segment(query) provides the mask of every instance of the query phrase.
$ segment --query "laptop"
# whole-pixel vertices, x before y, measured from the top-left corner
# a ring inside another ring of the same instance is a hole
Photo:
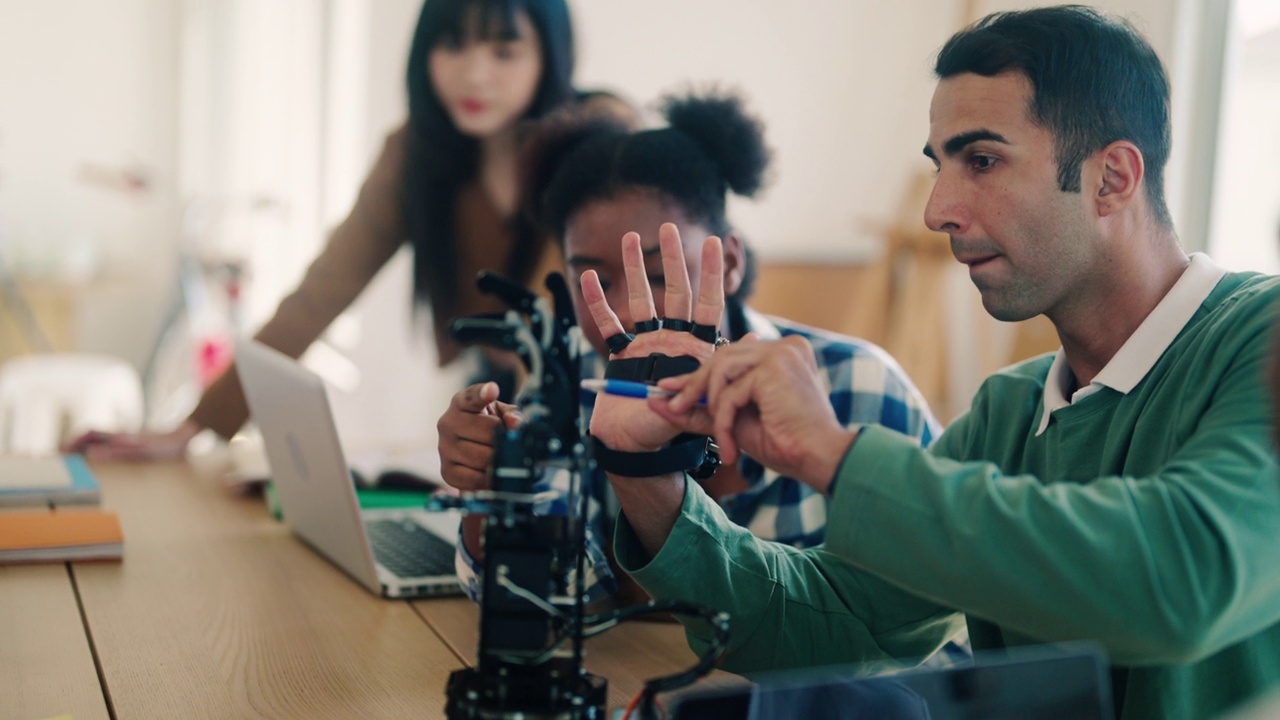
[[[887,675],[856,676],[857,668],[828,668],[757,675],[758,683],[686,694],[678,697],[670,717],[674,720],[848,720],[863,718],[879,720],[1059,720],[1110,720],[1114,717],[1110,680],[1104,651],[1097,644],[1080,642],[1051,646],[1035,646],[977,653],[972,663],[942,668],[915,669]]]
[[[360,509],[352,477],[343,453],[323,381],[293,359],[254,340],[242,339],[236,342],[235,360],[252,416],[261,432],[272,478],[285,521],[302,540],[372,592],[392,599],[461,594],[454,563],[460,516],[456,511],[430,512],[420,509]]]

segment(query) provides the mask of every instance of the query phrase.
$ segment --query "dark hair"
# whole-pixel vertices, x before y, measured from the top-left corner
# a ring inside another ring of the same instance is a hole
[[[714,90],[699,94],[664,98],[661,108],[669,127],[632,132],[618,120],[598,114],[564,113],[544,122],[526,147],[521,166],[526,208],[536,223],[562,241],[569,216],[590,202],[610,199],[635,190],[651,191],[680,206],[690,220],[703,224],[710,232],[724,237],[730,230],[725,211],[728,190],[751,198],[762,186],[770,158],[760,122],[745,111],[741,100],[732,94]],[[756,272],[754,258],[749,249],[743,283],[733,297],[741,299],[749,296]]]
[[[406,74],[409,112],[402,199],[408,237],[414,248],[414,294],[419,302],[431,303],[450,315],[457,300],[460,279],[457,275],[458,252],[455,231],[455,208],[458,192],[478,172],[479,142],[459,132],[449,118],[431,82],[428,67],[430,52],[441,42],[463,42],[471,32],[487,38],[517,38],[516,19],[523,11],[539,33],[543,75],[525,117],[539,118],[573,98],[571,79],[574,66],[573,36],[566,0],[425,0],[412,41]],[[537,239],[530,229],[516,224],[516,249],[503,272],[521,282],[531,270],[534,249],[526,247]]]
[[[1169,83],[1156,52],[1129,23],[1088,7],[1072,5],[991,14],[953,36],[938,53],[935,73],[941,80],[967,72],[989,77],[1013,70],[1026,76],[1035,90],[1029,109],[1034,120],[1053,134],[1056,144],[1061,190],[1079,192],[1082,162],[1090,155],[1117,140],[1131,141],[1142,154],[1146,171],[1146,193],[1156,220],[1169,228],[1172,224],[1164,197],[1163,172],[1170,150]]]

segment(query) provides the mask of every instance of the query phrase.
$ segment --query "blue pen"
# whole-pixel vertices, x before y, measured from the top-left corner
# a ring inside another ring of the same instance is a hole
[[[580,382],[580,387],[585,390],[596,393],[603,393],[618,396],[636,398],[659,397],[669,398],[674,397],[677,393],[652,385],[633,381],[610,379],[587,379]],[[699,401],[698,405],[705,405],[706,401],[704,397]]]

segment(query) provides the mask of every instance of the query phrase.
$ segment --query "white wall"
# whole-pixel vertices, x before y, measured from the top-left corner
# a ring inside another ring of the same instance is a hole
[[[177,12],[172,0],[60,0],[48,2],[0,0],[0,179],[0,225],[5,251],[20,272],[56,277],[100,266],[104,277],[79,304],[78,339],[82,348],[115,353],[141,365],[161,313],[160,299],[170,287],[176,217],[174,200]],[[111,190],[81,179],[99,169],[140,171],[151,181],[149,191],[132,194]]]
[[[1280,91],[1280,6],[1255,0],[1242,5],[1241,9],[1250,9],[1253,13],[1241,13],[1236,22],[1224,91],[1223,113],[1220,130],[1221,146],[1217,161],[1211,218],[1210,248],[1216,260],[1232,269],[1243,269],[1274,273],[1280,271],[1280,237]]]
[[[905,0],[882,2],[735,0],[571,0],[578,36],[580,86],[612,89],[641,104],[691,83],[718,82],[741,89],[764,120],[776,160],[774,181],[759,200],[734,203],[733,219],[767,259],[862,258],[879,252],[879,239],[872,227],[892,220],[910,178],[929,167],[919,151],[926,136],[932,54],[962,21],[965,0]],[[24,252],[58,248],[76,238],[91,237],[108,275],[130,278],[121,296],[136,299],[136,310],[124,311],[120,300],[93,303],[81,330],[83,346],[115,352],[141,364],[168,296],[177,232],[177,71],[182,7],[205,7],[209,0],[49,0],[0,0],[0,171],[0,224]],[[341,46],[350,64],[332,69],[320,104],[328,113],[317,132],[326,151],[307,212],[328,226],[344,215],[386,132],[404,120],[404,59],[421,0],[327,0],[330,47]],[[363,370],[364,383],[354,395],[337,399],[345,422],[374,438],[425,433],[457,379],[437,376],[422,321],[409,316],[408,256],[401,256],[365,294],[352,313],[363,321],[340,328],[333,339]],[[1100,5],[1136,19],[1176,76],[1184,33],[1177,11],[1190,0],[1104,0]],[[78,167],[84,162],[145,167],[155,181],[151,193],[138,198],[103,192],[74,181]],[[1028,5],[1013,0],[973,2],[979,13]],[[259,96],[240,118],[273,112],[269,93]],[[1183,151],[1175,126],[1175,167]]]
[[[775,152],[774,181],[757,201],[739,201],[730,206],[733,220],[767,259],[862,259],[879,253],[881,240],[872,228],[893,221],[910,178],[929,167],[920,150],[927,135],[927,110],[934,83],[931,73],[932,55],[963,20],[963,0],[903,0],[891,3],[818,0],[782,3],[765,0],[648,0],[641,2],[570,0],[578,39],[580,87],[610,89],[637,103],[650,104],[659,94],[697,83],[718,82],[740,89],[766,122],[768,139]],[[433,434],[435,418],[460,376],[433,374],[434,355],[408,311],[409,257],[403,252],[358,302],[351,315],[360,318],[360,337],[343,348],[364,371],[361,386],[354,394],[336,394],[344,432],[359,441]],[[386,132],[404,119],[404,61],[420,0],[376,0],[370,5],[366,148],[370,161]],[[1175,62],[1175,0],[1106,0],[1101,6],[1134,19],[1167,63]],[[975,372],[957,365],[954,386],[958,405],[966,404]],[[1042,4],[994,0],[976,3],[978,13]],[[966,278],[956,292],[973,294]],[[962,347],[955,357],[973,355]]]

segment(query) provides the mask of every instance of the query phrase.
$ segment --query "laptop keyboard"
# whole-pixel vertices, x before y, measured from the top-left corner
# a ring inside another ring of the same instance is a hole
[[[453,574],[455,547],[443,539],[409,520],[376,519],[365,522],[373,553],[377,561],[397,576],[404,578]]]

